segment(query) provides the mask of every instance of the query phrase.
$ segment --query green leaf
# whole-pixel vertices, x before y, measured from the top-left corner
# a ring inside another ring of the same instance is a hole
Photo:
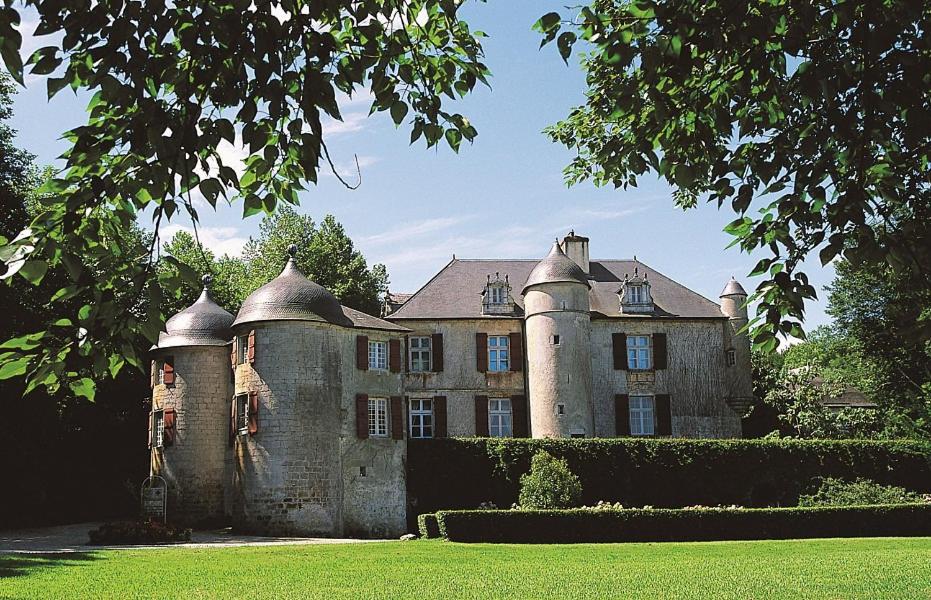
[[[34,285],[38,285],[42,280],[48,269],[48,264],[43,260],[29,260],[24,263],[19,272],[25,279]]]
[[[96,383],[91,379],[86,377],[69,383],[69,387],[76,396],[84,397],[91,401],[94,400],[96,389]]]
[[[565,32],[560,34],[557,41],[557,45],[559,52],[565,63],[567,63],[572,51],[572,48],[577,39],[576,33],[571,32]]]
[[[408,108],[407,104],[399,100],[392,103],[390,110],[391,117],[396,125],[400,125],[408,112]]]
[[[31,359],[28,356],[14,360],[4,362],[0,367],[0,380],[3,380],[21,376],[25,374]]]

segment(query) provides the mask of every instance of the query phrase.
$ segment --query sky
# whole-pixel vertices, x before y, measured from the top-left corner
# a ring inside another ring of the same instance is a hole
[[[561,173],[573,156],[569,150],[548,140],[541,132],[584,101],[585,78],[574,56],[566,66],[552,45],[539,50],[540,37],[530,27],[546,11],[565,11],[563,3],[538,0],[510,0],[506,2],[467,3],[460,14],[473,27],[490,35],[483,41],[492,89],[481,87],[471,96],[447,107],[467,116],[480,133],[472,145],[464,142],[457,155],[446,146],[427,150],[422,142],[409,146],[409,127],[397,128],[385,113],[367,117],[370,98],[359,96],[342,101],[343,122],[326,122],[323,132],[332,157],[347,181],[355,181],[354,155],[358,157],[363,184],[356,190],[346,190],[328,170],[321,170],[320,183],[302,194],[299,211],[319,221],[327,214],[336,216],[370,264],[386,264],[392,292],[415,292],[453,258],[541,258],[547,253],[553,241],[572,230],[589,238],[592,259],[634,258],[714,301],[732,275],[750,292],[759,283],[746,276],[765,254],[747,255],[735,248],[725,249],[732,239],[722,228],[735,217],[727,207],[720,211],[711,203],[686,211],[674,207],[671,188],[654,177],[643,177],[637,189],[596,188],[590,181],[569,188]],[[15,100],[12,126],[19,131],[18,144],[36,155],[40,164],[55,164],[67,145],[60,140],[61,133],[86,121],[87,94],[76,96],[66,89],[47,102],[45,80],[32,76]],[[241,203],[216,210],[199,208],[201,240],[217,253],[238,254],[248,238],[257,234],[260,215],[241,220]],[[835,275],[814,257],[804,267],[820,297],[807,307],[806,330],[827,323],[823,288]],[[30,36],[36,18],[23,14],[24,55],[49,42]],[[180,214],[160,233],[166,241],[177,230],[190,228],[190,223]]]

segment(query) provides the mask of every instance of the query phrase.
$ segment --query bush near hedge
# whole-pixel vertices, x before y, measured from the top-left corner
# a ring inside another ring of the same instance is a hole
[[[714,508],[664,509],[631,509],[609,510],[588,508],[540,511],[508,510],[439,511],[436,515],[442,536],[451,541],[463,542],[535,543],[642,542],[784,539],[838,537],[931,536],[931,504],[908,504],[850,507],[772,508],[764,509]]]
[[[914,441],[818,440],[753,440],[593,439],[585,440],[454,438],[409,441],[407,482],[413,515],[447,509],[473,509],[486,501],[505,508],[518,501],[520,476],[529,470],[532,455],[541,449],[565,460],[582,482],[582,505],[595,505],[598,501],[619,502],[627,506],[681,507],[694,505],[787,506],[795,506],[801,494],[810,492],[813,479],[827,476],[848,480],[867,478],[884,485],[894,485],[922,493],[931,492],[931,443]]]
[[[181,528],[170,523],[166,524],[156,520],[138,520],[136,521],[122,521],[105,523],[96,529],[88,531],[90,545],[123,545],[156,544],[190,541],[192,531],[188,528]]]

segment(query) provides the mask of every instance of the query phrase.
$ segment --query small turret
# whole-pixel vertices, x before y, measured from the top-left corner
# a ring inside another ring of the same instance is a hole
[[[748,294],[737,280],[732,277],[720,294],[721,312],[729,318],[725,333],[725,368],[727,391],[726,401],[730,407],[743,417],[753,402],[751,358],[749,333],[745,329],[749,322],[747,304]]]
[[[746,303],[748,295],[740,283],[732,276],[720,294],[721,304],[721,312],[732,319],[737,319],[748,320],[748,313]]]

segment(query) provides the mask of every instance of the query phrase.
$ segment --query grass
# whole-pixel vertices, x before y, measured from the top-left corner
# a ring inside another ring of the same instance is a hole
[[[459,544],[437,541],[397,542],[350,545],[283,546],[194,549],[123,550],[51,555],[0,555],[0,598],[379,598],[635,598],[666,599],[773,598],[931,598],[931,537],[786,541],[576,545],[509,545]]]

